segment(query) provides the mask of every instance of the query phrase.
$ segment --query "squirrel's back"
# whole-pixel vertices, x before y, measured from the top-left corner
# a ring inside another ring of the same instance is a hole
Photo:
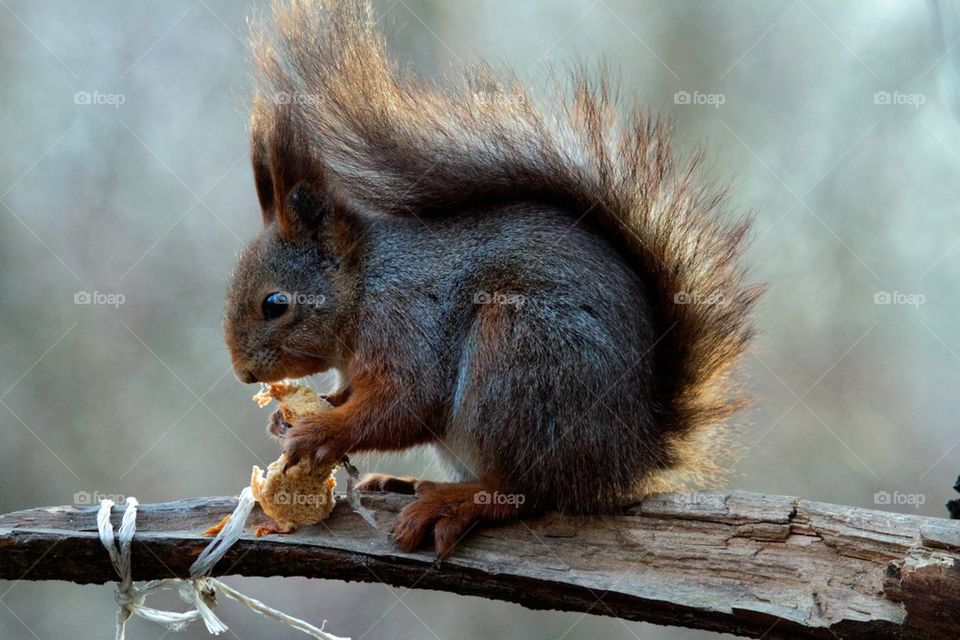
[[[610,336],[622,349],[578,350],[576,319],[587,332],[599,313],[627,313],[615,304],[600,311],[588,301],[565,310],[563,332],[549,334],[547,343],[525,344],[524,327],[550,322],[556,297],[522,311],[483,307],[465,339],[498,339],[549,373],[561,362],[581,367],[585,379],[608,378],[610,393],[590,388],[594,400],[577,399],[584,415],[608,412],[618,419],[635,410],[642,414],[624,429],[647,439],[649,465],[633,482],[635,491],[660,490],[716,473],[724,422],[744,401],[731,374],[752,333],[748,316],[760,289],[746,284],[740,259],[747,222],[729,222],[721,214],[722,193],[712,184],[701,182],[692,164],[676,166],[665,127],[635,110],[619,111],[604,80],[590,82],[584,73],[574,74],[570,95],[549,113],[537,108],[515,80],[482,67],[470,73],[462,90],[445,90],[399,75],[391,66],[365,0],[298,0],[275,6],[271,29],[260,32],[253,45],[261,79],[252,120],[254,168],[259,189],[282,195],[306,179],[321,179],[329,197],[354,210],[424,221],[424,226],[460,213],[531,204],[534,211],[567,217],[580,233],[594,234],[614,264],[628,265],[630,273],[616,279],[633,317],[620,319],[620,333]],[[522,379],[503,379],[501,405],[486,405],[491,424],[536,423],[546,441],[563,439],[526,401],[550,389],[521,389]],[[519,324],[513,336],[484,335],[485,317],[516,312]],[[519,451],[538,443],[515,441],[507,431],[475,435],[482,439],[499,438],[503,447]],[[453,411],[468,412],[459,378],[452,392]],[[478,363],[455,359],[455,372],[477,372]],[[603,458],[582,459],[588,466],[567,472],[590,474]],[[629,440],[642,456],[642,437]],[[535,383],[549,385],[548,375]]]

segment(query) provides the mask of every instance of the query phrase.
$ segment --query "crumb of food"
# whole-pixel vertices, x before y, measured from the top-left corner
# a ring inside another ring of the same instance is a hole
[[[202,535],[212,537],[217,535],[227,524],[231,520],[231,515],[227,515],[220,521],[203,532]]]

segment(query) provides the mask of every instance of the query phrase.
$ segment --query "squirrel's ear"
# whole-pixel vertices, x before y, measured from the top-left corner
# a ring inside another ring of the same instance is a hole
[[[251,150],[255,184],[265,226],[276,222],[278,232],[284,239],[297,240],[316,232],[330,208],[324,194],[322,166],[318,158],[313,156],[303,125],[294,121],[294,115],[288,102],[269,103],[259,96],[255,103],[252,125]]]
[[[330,200],[324,193],[316,191],[313,185],[303,182],[291,189],[282,203],[278,203],[277,210],[277,219],[278,231],[282,237],[290,239],[302,239],[307,236],[315,236],[322,230],[332,213],[332,204]]]

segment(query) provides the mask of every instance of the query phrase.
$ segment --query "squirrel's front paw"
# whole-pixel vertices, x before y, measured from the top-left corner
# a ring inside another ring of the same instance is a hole
[[[335,423],[313,419],[297,421],[283,432],[284,442],[284,452],[286,460],[284,471],[304,458],[311,458],[318,466],[328,466],[338,463],[348,452],[348,444],[341,431],[335,428]]]

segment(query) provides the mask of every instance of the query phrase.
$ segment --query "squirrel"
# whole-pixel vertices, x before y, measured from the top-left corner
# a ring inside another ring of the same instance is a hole
[[[270,432],[283,438],[288,465],[310,455],[322,465],[356,452],[392,451],[431,444],[452,476],[448,483],[370,475],[359,488],[417,494],[399,514],[391,532],[398,547],[411,552],[431,539],[441,560],[477,524],[507,522],[546,512],[593,514],[612,512],[652,492],[676,489],[720,474],[730,416],[746,403],[735,369],[753,334],[751,312],[762,288],[748,282],[743,256],[750,216],[727,216],[723,190],[700,176],[697,161],[677,163],[670,148],[670,128],[636,108],[621,109],[606,78],[592,79],[580,68],[553,109],[537,107],[514,76],[480,65],[458,90],[411,77],[392,66],[367,0],[289,0],[274,3],[271,19],[254,27],[252,46],[258,81],[251,115],[251,152],[255,186],[265,226],[241,254],[226,296],[224,332],[236,375],[244,383],[269,382],[336,369],[344,382],[328,399],[335,408],[285,426],[274,418]]]

